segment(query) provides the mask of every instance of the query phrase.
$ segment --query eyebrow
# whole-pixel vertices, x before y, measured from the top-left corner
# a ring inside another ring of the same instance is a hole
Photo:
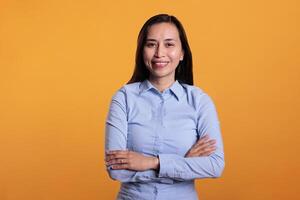
[[[168,38],[163,41],[176,41],[176,39]],[[157,42],[157,40],[150,38],[145,40],[148,41],[152,41]]]

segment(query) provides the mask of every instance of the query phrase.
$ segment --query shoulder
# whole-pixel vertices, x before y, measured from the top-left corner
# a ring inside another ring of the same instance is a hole
[[[185,90],[186,91],[187,99],[190,103],[192,103],[195,107],[199,109],[200,108],[204,106],[211,105],[213,105],[213,99],[201,88],[197,86],[185,84],[181,84]]]
[[[134,82],[136,83],[132,83],[124,85],[121,89],[128,93],[134,93],[139,92],[141,82]]]
[[[183,84],[181,84],[185,90],[188,97],[193,98],[193,100],[198,101],[201,99],[210,98],[208,94],[201,88],[193,85]]]
[[[139,92],[139,90],[141,82],[136,82],[134,83],[126,84],[121,87],[117,90],[113,96],[113,99],[118,100],[126,99],[128,95],[135,94]]]
[[[200,88],[196,86],[192,85],[184,84],[185,83],[181,84],[185,90],[186,90],[187,94],[194,95],[199,95],[197,96],[202,95],[205,93],[201,88]]]

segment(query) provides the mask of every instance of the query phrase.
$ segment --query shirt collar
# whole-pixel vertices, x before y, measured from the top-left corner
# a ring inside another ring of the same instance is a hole
[[[182,97],[183,93],[183,88],[182,86],[178,81],[177,79],[169,88],[172,93],[173,93],[179,102]],[[151,83],[150,81],[146,79],[145,81],[144,79],[144,81],[140,83],[139,90],[139,94],[140,94],[153,88],[153,89],[157,90]]]

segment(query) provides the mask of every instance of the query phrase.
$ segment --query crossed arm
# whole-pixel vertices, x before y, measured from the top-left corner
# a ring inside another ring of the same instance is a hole
[[[105,161],[107,167],[111,167],[112,169],[119,170],[124,169],[137,171],[154,170],[158,170],[159,168],[159,159],[158,157],[148,156],[132,151],[126,150],[113,150],[111,151],[107,151],[106,153],[106,157]],[[211,139],[206,135],[205,136],[197,141],[193,147],[189,150],[185,156],[186,158],[191,157],[209,156],[216,148],[214,145],[216,142],[215,140]]]
[[[125,106],[124,95],[122,92],[118,92],[114,97],[111,103],[109,112],[106,123],[106,151],[105,160],[108,172],[111,178],[123,182],[144,182],[155,181],[173,184],[174,181],[180,181],[189,180],[197,178],[215,178],[221,176],[225,164],[224,162],[223,145],[220,133],[218,120],[214,105],[209,97],[207,97],[203,109],[203,113],[199,119],[200,125],[197,130],[201,131],[203,136],[194,144],[184,157],[174,154],[160,154],[156,157],[147,156],[133,151],[126,150],[127,132],[127,120]]]

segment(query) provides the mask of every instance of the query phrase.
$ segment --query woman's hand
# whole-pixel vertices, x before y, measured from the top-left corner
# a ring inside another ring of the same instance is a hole
[[[145,156],[139,153],[133,151],[123,150],[115,150],[113,151],[108,151],[106,154],[106,165],[112,167],[112,169],[124,169],[138,171],[143,171],[151,169],[157,169],[159,164],[159,159],[155,157],[153,157]]]
[[[191,157],[206,156],[210,155],[212,152],[216,150],[216,147],[213,145],[217,142],[214,140],[210,140],[206,134],[205,136],[198,140],[187,153],[185,156],[186,157]]]

